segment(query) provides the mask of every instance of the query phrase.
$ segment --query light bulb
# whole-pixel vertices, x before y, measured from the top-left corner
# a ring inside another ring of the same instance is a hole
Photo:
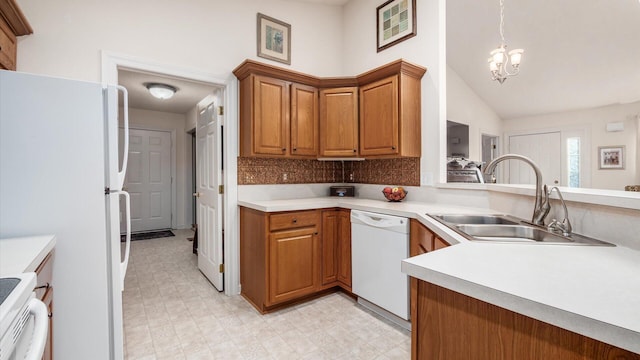
[[[516,67],[520,64],[524,50],[522,49],[515,49],[509,52],[509,54],[510,60],[513,66]]]
[[[503,62],[504,64],[504,58],[505,54],[504,52],[504,48],[499,48],[494,50],[489,54],[492,56],[493,60],[493,62],[495,62],[497,66],[500,66]]]
[[[490,58],[488,59],[490,71],[492,71],[493,72],[498,70],[498,66],[497,65],[493,60],[493,58]]]

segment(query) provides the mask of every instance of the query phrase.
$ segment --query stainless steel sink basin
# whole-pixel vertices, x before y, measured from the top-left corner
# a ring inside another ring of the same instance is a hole
[[[518,219],[511,217],[507,215],[466,215],[451,214],[447,215],[434,215],[433,217],[446,223],[457,224],[509,224],[514,225],[520,222]]]
[[[559,243],[568,243],[573,241],[569,238],[554,234],[536,227],[524,225],[503,225],[499,226],[487,225],[470,225],[465,224],[456,226],[460,231],[470,236],[472,240],[487,241],[516,242],[536,242]]]
[[[543,227],[536,226],[514,217],[507,215],[430,215],[434,218],[469,240],[474,241],[492,243],[508,243],[562,245],[583,245],[616,246],[611,244],[574,233],[569,236],[564,236],[558,233],[550,231]]]

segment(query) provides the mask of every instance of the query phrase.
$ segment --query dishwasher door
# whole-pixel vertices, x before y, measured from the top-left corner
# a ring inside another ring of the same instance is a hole
[[[401,261],[409,257],[409,222],[407,218],[355,210],[351,210],[352,245],[352,292],[367,301],[405,320],[409,320],[409,277],[401,271]]]

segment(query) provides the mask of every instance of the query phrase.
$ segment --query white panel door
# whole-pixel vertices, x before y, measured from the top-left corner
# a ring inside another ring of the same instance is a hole
[[[223,252],[222,221],[222,196],[219,192],[219,186],[221,182],[221,155],[220,146],[221,140],[220,121],[216,118],[215,107],[212,103],[200,112],[196,129],[196,161],[197,193],[198,253],[198,267],[218,291],[223,291],[223,273],[221,267],[224,261]]]
[[[560,132],[543,133],[520,135],[513,135],[509,137],[509,152],[526,156],[530,158],[540,167],[543,177],[543,183],[550,185],[562,185],[562,155],[561,136]],[[535,174],[529,165],[519,160],[509,160],[509,176],[508,183],[513,184],[535,184]]]
[[[171,136],[170,132],[148,130],[130,129],[129,158],[125,180],[124,187],[130,194],[131,202],[131,222],[132,232],[137,232],[171,228],[171,213],[172,209],[171,198]],[[121,221],[121,232],[125,231],[123,227],[124,221]],[[125,208],[121,203],[121,209]]]

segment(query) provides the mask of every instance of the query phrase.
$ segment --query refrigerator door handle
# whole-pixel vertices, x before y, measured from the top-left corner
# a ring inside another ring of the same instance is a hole
[[[123,112],[124,142],[122,169],[118,173],[118,189],[122,189],[124,184],[127,166],[128,162],[129,140],[129,130],[128,107],[128,92],[126,88],[117,84],[116,88],[123,92]]]
[[[128,192],[124,191],[118,191],[117,194],[124,196],[125,200],[125,205],[126,215],[125,219],[126,223],[126,234],[125,251],[124,258],[120,264],[121,287],[121,291],[124,291],[124,281],[127,269],[129,258],[130,253],[131,233],[131,223],[130,200],[130,196]]]

